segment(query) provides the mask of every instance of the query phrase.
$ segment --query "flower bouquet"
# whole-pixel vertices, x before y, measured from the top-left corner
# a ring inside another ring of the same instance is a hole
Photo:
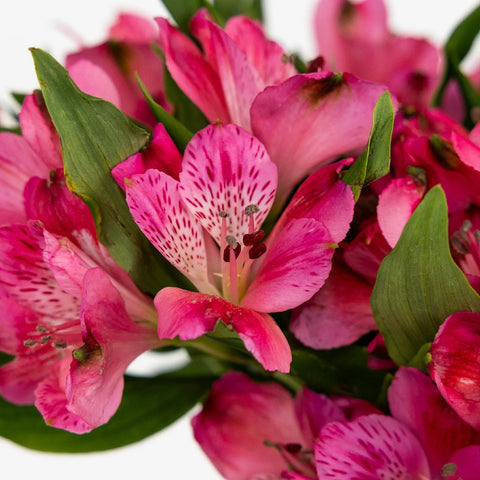
[[[319,56],[308,61],[288,52],[264,35],[260,0],[163,1],[172,17],[152,20],[132,14],[120,14],[105,43],[70,53],[63,66],[40,48],[31,50],[41,89],[19,96],[18,124],[0,132],[0,295],[3,303],[0,318],[0,435],[26,447],[53,452],[84,452],[110,449],[136,442],[168,426],[196,406],[192,424],[195,439],[223,477],[234,480],[287,479],[479,480],[480,472],[480,70],[464,73],[461,64],[480,28],[480,7],[472,11],[453,32],[442,51],[424,39],[398,36],[389,31],[383,1],[319,0],[315,20]],[[187,362],[155,377],[130,374],[129,364],[147,351],[160,362],[172,352],[184,352]]]

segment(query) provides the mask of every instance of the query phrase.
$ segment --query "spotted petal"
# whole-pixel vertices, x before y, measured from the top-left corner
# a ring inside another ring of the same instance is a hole
[[[202,227],[185,207],[179,193],[179,183],[164,173],[152,169],[143,174],[134,176],[130,181],[126,182],[127,202],[134,219],[142,231],[150,241],[162,254],[168,261],[188,277],[199,290],[214,293],[214,288],[208,280],[206,247]]]
[[[288,373],[291,360],[291,353],[289,345],[282,332],[271,316],[236,306],[219,297],[210,295],[193,292],[167,286],[156,295],[154,302],[159,314],[158,333],[160,339],[167,338],[174,339],[177,335],[182,340],[194,339],[213,330],[218,321],[223,321],[226,325],[230,325],[239,335],[246,347],[261,364],[268,370],[277,370]]]
[[[336,422],[330,423],[321,430],[318,441],[314,444],[317,471],[319,478],[335,478],[335,480],[376,480],[381,479],[386,480],[430,478],[429,468],[426,456],[421,445],[415,435],[399,422],[388,416],[374,414],[361,417],[348,423]]]
[[[227,235],[232,235],[239,241],[250,231],[249,220],[253,218],[254,230],[258,230],[265,219],[273,202],[277,184],[277,169],[271,161],[263,145],[254,137],[236,125],[210,125],[195,135],[188,145],[184,156],[183,169],[180,175],[181,188],[180,193],[184,201],[195,216],[218,243],[222,244],[222,220],[218,212],[228,212],[227,225]],[[257,204],[259,211],[251,217],[245,215],[245,207]]]

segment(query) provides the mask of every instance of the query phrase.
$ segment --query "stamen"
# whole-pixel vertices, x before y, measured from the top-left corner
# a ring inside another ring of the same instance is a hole
[[[46,335],[46,336],[42,338],[40,343],[42,344],[40,345],[45,345],[47,343],[51,340],[51,335]]]
[[[63,341],[54,342],[53,344],[55,348],[64,349],[67,347],[67,343],[66,342],[62,340]]]
[[[245,208],[244,212],[249,218],[249,232],[247,233],[253,233],[255,229],[254,218],[253,219],[254,214],[258,213],[260,209],[259,209],[258,205],[254,204],[250,204]]]
[[[257,244],[261,242],[265,236],[265,232],[262,230],[258,230],[257,232],[246,234],[243,237],[243,244],[246,246],[251,246]]]
[[[218,214],[221,218],[225,218],[229,217],[229,213],[226,211],[222,211],[224,210],[218,212],[220,213]]]
[[[32,347],[36,345],[37,343],[37,341],[32,339],[28,339],[24,341],[24,346],[28,347]]]
[[[226,241],[228,245],[225,248],[223,252],[223,258],[224,262],[230,262],[231,260],[231,256],[230,252],[232,251],[235,256],[235,260],[239,255],[241,251],[241,246],[239,242],[237,242],[236,238],[233,236],[228,235],[227,237],[226,235]]]
[[[46,334],[49,333],[49,330],[46,328],[42,326],[38,325],[36,327],[36,331],[40,333]]]

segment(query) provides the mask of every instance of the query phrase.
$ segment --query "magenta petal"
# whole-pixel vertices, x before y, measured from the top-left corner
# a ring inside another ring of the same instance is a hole
[[[462,419],[476,429],[480,428],[480,313],[460,312],[451,315],[447,318],[440,328],[431,347],[429,369],[431,375],[443,397]]]
[[[274,199],[277,183],[277,168],[271,161],[264,147],[256,138],[236,125],[228,125],[210,125],[196,134],[186,148],[183,163],[183,169],[180,175],[180,195],[194,215],[219,244],[226,240],[222,237],[222,219],[218,212],[227,212],[230,216],[226,218],[227,228],[227,235],[232,235],[241,243],[244,234],[251,232],[250,227],[251,218],[244,213],[246,207],[253,204],[260,210],[253,215],[254,231],[258,230],[267,216]]]
[[[270,85],[280,83],[296,73],[293,63],[285,60],[285,52],[281,46],[275,42],[267,39],[262,29],[261,24],[247,17],[239,15],[230,18],[225,26],[225,31],[245,54],[248,60],[255,68],[266,85]]]
[[[265,441],[280,445],[295,443],[305,446],[305,438],[299,428],[295,415],[293,399],[287,390],[274,383],[256,383],[244,374],[232,372],[227,374],[215,383],[201,412],[192,419],[193,430],[195,438],[214,465],[226,479],[239,480],[258,478],[278,478],[283,470],[287,469],[287,463],[278,450],[272,446],[266,446]]]
[[[164,173],[157,170],[149,170],[144,174],[136,175],[126,183],[127,202],[134,219],[142,231],[154,246],[161,252],[164,257],[191,280],[199,290],[214,293],[214,287],[209,284],[208,277],[205,241],[202,227],[191,214],[182,201],[179,191],[179,183]]]
[[[59,363],[50,371],[50,375],[39,384],[35,391],[36,400],[35,405],[44,418],[47,425],[74,433],[81,434],[91,431],[93,427],[87,423],[77,415],[68,410],[66,404],[67,402],[65,394],[65,380],[71,360],[67,357],[63,362]]]
[[[133,175],[145,173],[149,169],[157,169],[177,180],[181,169],[182,156],[175,145],[162,124],[157,124],[152,133],[152,140],[147,149],[132,156],[115,166],[111,172],[113,176],[121,188],[124,189],[124,178],[131,179]]]
[[[442,467],[450,456],[457,450],[476,442],[480,439],[479,435],[455,413],[442,397],[430,378],[417,369],[406,367],[400,367],[388,391],[390,410],[395,418],[411,429],[422,443],[429,460],[433,478],[440,477]],[[441,443],[437,440],[441,438]]]
[[[319,478],[335,478],[335,480],[376,480],[381,479],[386,480],[430,478],[429,468],[426,456],[421,445],[413,433],[395,419],[387,416],[374,414],[361,417],[348,423],[334,422],[324,427],[320,433],[318,441],[314,442],[315,459]]]
[[[330,273],[331,263],[335,245],[332,243],[330,235],[323,224],[313,219],[302,219],[292,220],[276,237],[274,243],[270,245],[258,272],[241,302],[241,306],[262,312],[275,312],[284,311],[295,307],[311,298],[321,287]]]
[[[297,183],[309,173],[339,156],[364,147],[368,139],[372,121],[372,113],[376,101],[386,87],[361,80],[349,74],[316,73],[295,76],[276,86],[268,87],[256,97],[251,110],[253,132],[265,146],[273,162],[277,165],[279,173],[278,201],[284,201]],[[292,168],[292,159],[295,159],[295,168]]]
[[[418,184],[410,178],[398,178],[392,180],[388,186],[380,193],[377,209],[377,216],[380,229],[387,242],[393,248],[400,237],[404,226],[423,197],[425,187]]]
[[[454,475],[449,476],[445,476],[445,480],[477,480],[480,469],[480,445],[471,445],[455,452],[448,462],[448,463],[457,466]]]
[[[291,353],[289,345],[281,330],[270,315],[260,313],[233,305],[220,297],[188,291],[172,287],[166,287],[157,293],[154,302],[159,314],[158,327],[158,334],[160,339],[167,338],[174,339],[177,335],[182,340],[188,340],[197,338],[205,333],[212,331],[219,320],[232,327],[239,335],[246,347],[263,366],[267,370],[289,371],[291,360]]]
[[[472,168],[477,171],[480,171],[480,146],[474,143],[472,140],[460,135],[456,132],[452,132],[451,137],[452,144],[456,152],[464,164]]]
[[[128,317],[123,299],[110,281],[106,273],[99,268],[90,269],[84,276],[81,312],[83,346],[75,351],[65,389],[68,410],[76,414],[93,427],[106,423],[115,412],[120,402],[123,389],[123,374],[128,366],[137,356],[159,344],[155,330],[143,327],[135,323]]]
[[[157,40],[158,36],[158,29],[156,24],[151,20],[132,13],[123,13],[119,14],[115,24],[109,29],[109,38],[116,41],[148,44]]]
[[[208,60],[218,74],[229,113],[229,121],[236,124],[249,131],[251,130],[250,121],[250,107],[255,97],[264,87],[264,83],[259,74],[236,43],[217,25],[206,17],[204,11],[200,11],[192,20],[190,24],[193,34],[199,39],[206,54]]]
[[[211,122],[218,120],[227,124],[230,119],[222,88],[217,73],[202,55],[200,51],[192,41],[177,29],[169,24],[168,20],[163,18],[156,18],[160,31],[160,40],[166,59],[166,64],[170,73],[175,81],[183,91],[200,109]]]
[[[323,287],[308,301],[294,310],[289,328],[302,343],[312,348],[319,349],[329,349],[351,344],[370,331],[377,329],[370,307],[370,298],[372,287],[349,269],[334,263],[332,270]]]

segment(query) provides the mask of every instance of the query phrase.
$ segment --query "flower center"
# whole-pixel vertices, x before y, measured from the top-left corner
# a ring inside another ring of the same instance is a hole
[[[220,246],[222,265],[222,292],[224,297],[232,303],[237,304],[246,292],[249,280],[251,266],[254,260],[262,256],[266,251],[266,246],[262,241],[265,235],[263,230],[255,230],[254,215],[259,212],[259,206],[252,204],[246,207],[244,212],[248,219],[248,233],[244,234],[241,242],[235,237],[231,235],[227,235],[227,222],[230,214],[225,211],[218,212],[222,220],[221,231],[221,237],[222,241]]]
[[[78,320],[63,323],[57,326],[48,328],[41,325],[36,325],[35,331],[30,333],[24,343],[25,347],[33,347],[49,345],[57,349],[65,349],[68,345],[67,341],[72,335],[74,333],[79,335],[79,324]]]
[[[480,276],[480,233],[478,230],[472,231],[472,224],[470,221],[466,220],[460,229],[451,236],[451,242],[454,250],[457,255],[461,256],[460,265],[464,273]]]
[[[313,450],[304,448],[303,446],[297,443],[291,443],[283,444],[267,441],[263,441],[265,446],[274,448],[279,452],[286,464],[288,471],[295,472],[301,474],[309,478],[317,478],[314,462],[314,457]],[[289,478],[287,475],[283,478]]]

